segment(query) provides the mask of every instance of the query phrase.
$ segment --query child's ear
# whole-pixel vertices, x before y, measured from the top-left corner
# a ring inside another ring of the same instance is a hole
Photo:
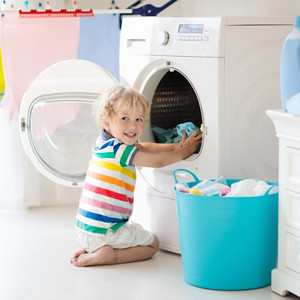
[[[103,121],[103,128],[106,130],[110,129],[109,128],[109,121]]]

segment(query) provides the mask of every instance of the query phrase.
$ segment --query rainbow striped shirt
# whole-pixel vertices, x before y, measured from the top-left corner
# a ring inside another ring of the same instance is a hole
[[[132,164],[133,159],[139,149],[135,145],[129,146],[124,144],[109,135],[104,130],[99,137],[93,149],[93,153],[86,176],[76,218],[75,226],[85,231],[90,234],[106,234],[108,229],[115,231],[127,222],[132,214],[133,206],[133,195],[135,186],[136,176],[135,168]]]

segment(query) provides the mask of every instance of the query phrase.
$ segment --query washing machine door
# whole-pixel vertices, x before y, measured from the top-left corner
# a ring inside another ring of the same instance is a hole
[[[99,129],[96,125],[92,113],[92,104],[104,93],[119,82],[108,72],[97,64],[82,60],[66,60],[53,65],[42,72],[32,83],[23,97],[20,112],[20,128],[22,144],[26,153],[36,168],[45,176],[56,183],[68,186],[82,186],[90,158],[92,148],[99,134]]]

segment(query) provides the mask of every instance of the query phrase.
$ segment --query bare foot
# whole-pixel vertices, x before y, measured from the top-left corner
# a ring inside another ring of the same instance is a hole
[[[96,251],[92,253],[87,253],[83,250],[81,251],[77,251],[71,259],[71,261],[75,266],[80,267],[90,266],[94,265],[113,264],[115,261],[115,255],[114,250],[109,246],[107,245],[102,247]],[[78,254],[78,256],[74,256]]]
[[[80,249],[76,251],[72,257],[71,256],[70,262],[73,263],[73,261],[79,257],[81,255],[86,253],[86,251],[82,249]]]

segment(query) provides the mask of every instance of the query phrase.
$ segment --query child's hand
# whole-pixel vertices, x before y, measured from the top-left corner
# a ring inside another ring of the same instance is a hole
[[[181,148],[183,148],[186,138],[186,131],[184,130],[183,129],[181,141],[179,142],[175,145],[175,149],[177,150]]]
[[[183,132],[181,141],[176,144],[169,144],[147,143],[143,143],[138,145],[140,151],[138,151],[133,160],[133,164],[136,166],[150,167],[155,168],[165,167],[166,166],[175,163],[184,159],[195,153],[202,139],[202,134],[199,134],[201,129],[197,129],[190,137],[186,138],[186,132]]]
[[[187,133],[183,132],[182,139],[179,144],[181,144],[181,148],[182,147],[186,150],[188,155],[185,157],[187,157],[193,154],[197,149],[202,140],[202,132],[200,135],[200,129],[198,129],[194,131],[191,136],[186,139],[186,134]]]

